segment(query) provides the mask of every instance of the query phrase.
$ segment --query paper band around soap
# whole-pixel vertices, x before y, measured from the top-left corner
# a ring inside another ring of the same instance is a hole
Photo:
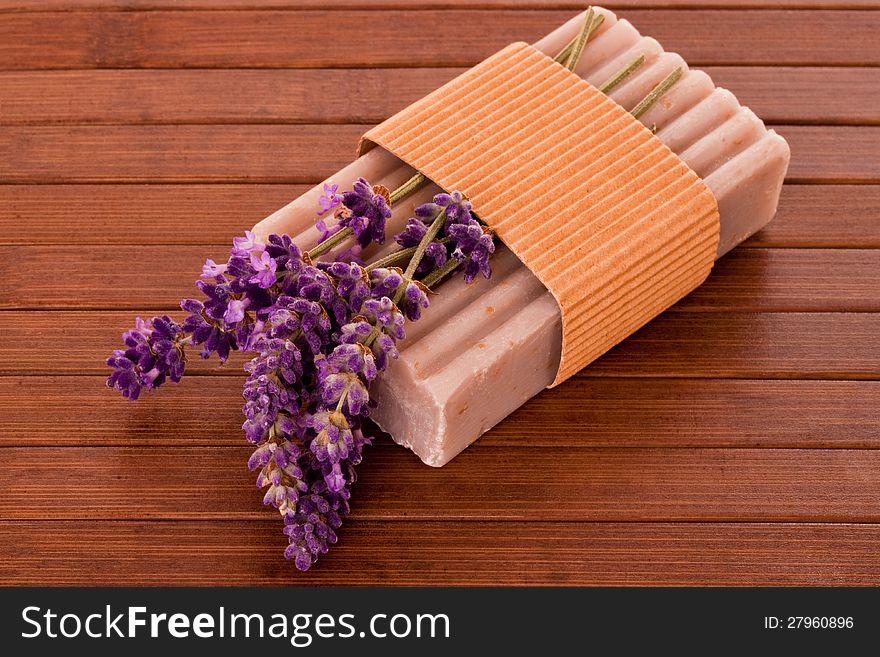
[[[565,380],[700,285],[712,269],[719,237],[719,215],[716,200],[704,182],[635,118],[587,82],[526,43],[514,43],[367,132],[359,145],[360,155],[378,144],[448,191],[459,190],[471,200],[478,215],[551,292],[561,308],[562,354],[554,386]]]

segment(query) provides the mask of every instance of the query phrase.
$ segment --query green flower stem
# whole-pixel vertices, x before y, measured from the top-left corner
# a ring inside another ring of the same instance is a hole
[[[339,231],[326,239],[315,247],[307,252],[307,256],[313,260],[331,249],[353,234],[353,230],[349,227],[344,227]]]
[[[403,275],[405,279],[412,279],[418,266],[420,264],[428,245],[434,240],[443,224],[445,219],[445,208],[442,208],[437,214],[423,237],[417,246],[415,251]],[[396,303],[402,295],[402,290],[398,290]]]
[[[391,193],[389,204],[393,205],[406,197],[424,185],[428,180],[426,176],[420,172],[416,172],[412,177]]]
[[[415,252],[418,246],[414,246],[397,250],[370,264],[366,267],[366,271],[369,272],[375,269],[388,266],[412,256]],[[449,238],[442,238],[436,242],[445,245],[450,243]]]
[[[337,414],[342,411],[343,405],[346,399],[352,384],[351,380],[349,380],[340,396],[335,412]]]
[[[587,12],[584,23],[580,33],[574,43],[565,64],[568,69],[573,72],[577,66],[581,58],[584,49],[592,34],[599,26],[603,20],[594,20],[595,15],[592,7],[590,7]]]
[[[598,87],[601,92],[607,94],[626,79],[640,67],[645,61],[645,55],[640,55],[629,64],[613,75],[604,83]]]
[[[642,99],[630,113],[636,118],[640,117],[652,107],[662,96],[667,91],[680,79],[683,73],[680,67],[672,71],[668,76],[652,89],[652,91]]]
[[[440,281],[462,264],[462,261],[455,258],[450,258],[443,266],[435,270],[421,280],[422,284],[429,288]]]
[[[574,37],[554,58],[554,61],[563,65],[564,65],[568,58],[570,54],[575,42],[578,37]]]
[[[441,208],[438,212],[428,229],[426,233],[416,247],[405,272],[403,274],[403,279],[398,287],[392,300],[395,305],[399,303],[405,292],[408,282],[412,280],[415,272],[423,257],[427,247],[434,239],[438,233],[445,219],[445,208]],[[372,344],[378,336],[378,328],[374,327],[373,331],[367,337],[363,344],[366,348],[370,348]]]
[[[412,193],[424,185],[428,181],[427,177],[418,172],[392,192],[389,198],[389,205],[392,206]],[[306,253],[309,258],[314,259],[324,254],[339,244],[354,233],[350,227],[345,227]]]
[[[371,263],[365,267],[366,272],[370,272],[376,269],[395,264],[395,263],[413,255],[417,247],[413,246],[397,250]]]
[[[565,65],[579,37],[576,36],[558,53],[554,59],[555,62]],[[602,25],[605,19],[604,15],[599,14],[594,17],[588,38]]]

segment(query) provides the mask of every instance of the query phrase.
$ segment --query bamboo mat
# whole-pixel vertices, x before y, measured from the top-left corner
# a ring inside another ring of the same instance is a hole
[[[341,542],[306,575],[284,561],[281,528],[255,488],[240,427],[240,364],[195,363],[194,376],[131,405],[104,387],[104,359],[134,315],[174,309],[207,256],[220,257],[231,237],[348,162],[363,131],[513,40],[536,40],[582,6],[568,0],[127,0],[0,0],[0,457],[0,584],[217,585],[384,584],[880,584],[880,239],[880,2],[873,0],[661,0],[608,2],[608,6],[726,86],[791,142],[792,162],[776,221],[718,264],[704,286],[566,384],[538,396],[443,469],[431,469],[385,439],[367,452]]]

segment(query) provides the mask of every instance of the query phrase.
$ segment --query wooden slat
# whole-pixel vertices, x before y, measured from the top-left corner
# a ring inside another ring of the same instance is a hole
[[[359,9],[385,10],[402,8],[411,10],[460,8],[458,9],[564,9],[581,12],[584,8],[583,0],[0,0],[0,11],[64,11],[88,9],[120,10],[195,9],[227,10],[234,9],[314,9],[338,10]],[[737,0],[736,8],[842,9],[849,8],[877,8],[880,4],[875,0]],[[670,8],[676,9],[731,8],[732,0],[605,0],[601,6],[609,9]]]
[[[680,313],[663,314],[580,373],[578,377],[624,376],[647,377],[653,376],[686,377],[696,376],[734,378],[878,378],[880,374],[880,314],[757,314],[715,313]]]
[[[359,468],[352,504],[353,517],[362,519],[453,520],[474,519],[576,521],[771,521],[880,522],[880,450],[842,450],[569,448],[563,451],[508,446],[498,449],[477,443],[440,470],[425,467],[413,454],[396,446],[380,445],[367,451]],[[43,448],[10,447],[3,449],[4,468],[0,470],[0,517],[9,520],[104,519],[111,520],[170,519],[258,519],[273,511],[265,509],[246,464],[251,447],[191,448],[58,447],[51,444]]]
[[[880,311],[880,250],[762,249],[742,249],[731,253],[717,262],[708,279],[690,295],[677,304],[678,309],[778,311],[832,310],[855,311]]]
[[[332,174],[354,159],[356,144],[368,126],[354,125],[326,126],[270,126],[231,125],[227,126],[178,126],[0,127],[0,151],[7,155],[0,162],[0,182],[121,182],[144,181],[190,182],[317,182]]]
[[[307,185],[194,185],[84,184],[80,185],[0,185],[0,244],[42,244],[46,245],[79,244],[104,245],[110,244],[151,245],[185,244],[228,245],[232,237],[308,189]],[[769,247],[880,248],[880,223],[875,219],[880,211],[880,186],[810,185],[784,185],[776,218],[745,245]],[[76,220],[76,230],[71,228],[71,216]]]
[[[719,447],[880,449],[880,381],[764,381],[754,380],[581,378],[544,392],[481,438],[481,447],[514,446],[536,448],[607,447]],[[0,432],[0,446],[45,446],[47,431],[52,431],[53,446],[136,446],[161,447],[243,445],[240,377],[188,378],[176,386],[168,385],[159,393],[145,395],[136,403],[128,403],[103,387],[104,377],[29,376],[0,377],[0,407],[5,409]]]
[[[0,151],[8,155],[0,161],[0,182],[56,183],[65,182],[277,182],[294,183],[317,182],[331,175],[352,160],[357,142],[369,125],[230,125],[221,127],[204,125],[165,126],[22,126],[0,127]],[[790,182],[857,183],[880,182],[880,127],[820,126],[776,126],[777,130],[791,143],[792,158],[787,177]]]
[[[480,439],[483,446],[507,446],[524,445],[548,448],[571,446],[738,447],[840,447],[880,449],[880,381],[748,381],[701,379],[625,379],[581,377],[539,395]]]
[[[791,182],[809,183],[830,181],[844,183],[870,182],[880,180],[880,159],[875,156],[880,150],[880,127],[839,127],[775,126],[775,130],[787,140],[791,148],[792,156],[786,179]]]
[[[371,123],[380,121],[418,99],[464,70],[457,68],[408,68],[396,69],[169,70],[0,71],[0,89],[4,89],[3,125],[61,123],[182,124],[196,123]],[[718,86],[726,86],[768,123],[849,124],[880,124],[880,85],[874,84],[876,72],[871,69],[851,68],[706,67]]]
[[[767,123],[868,124],[880,124],[880,86],[876,81],[876,71],[868,68],[797,67],[711,67],[702,67],[718,86],[727,88],[735,94],[742,104],[748,106]]]
[[[9,585],[161,585],[238,586],[356,585],[685,585],[880,585],[880,561],[869,557],[880,552],[880,526],[843,524],[601,523],[420,522],[416,523],[350,522],[340,531],[340,542],[308,573],[300,573],[281,557],[286,542],[276,520],[253,522],[40,522],[34,521],[0,522],[0,580]]]
[[[213,184],[191,185],[111,184],[51,185],[0,185],[0,244],[106,245],[111,244],[145,245],[200,244],[214,247],[230,245],[232,238],[309,189],[311,185],[265,184]],[[880,186],[875,194],[880,198]]]
[[[470,66],[513,41],[538,39],[572,16],[571,10],[536,10],[522,11],[504,10],[346,11],[192,11],[29,13],[0,14],[0,66],[5,69],[185,67]],[[678,51],[692,65],[750,64],[835,66],[880,64],[880,54],[873,46],[873,37],[880,29],[880,15],[871,11],[817,11],[743,10],[734,14],[724,10],[633,10],[624,13],[641,31],[656,38],[669,50]],[[828,35],[846,35],[846,49]],[[718,45],[723,33],[724,47]]]
[[[219,261],[228,250],[224,247],[178,246],[4,246],[0,246],[0,279],[5,283],[0,295],[0,309],[40,308],[65,310],[78,309],[131,309],[148,308],[176,310],[182,297],[198,295],[193,285],[207,256]],[[697,310],[852,312],[880,312],[880,250],[760,249],[742,249],[732,253],[719,262],[705,283],[676,306],[680,309]],[[34,275],[34,272],[54,272],[58,275]]]
[[[794,185],[783,185],[776,217],[762,230],[746,242],[744,246],[826,247],[880,248],[880,223],[875,219],[880,213],[880,186]]]
[[[716,313],[666,312],[577,375],[576,379],[611,376],[646,378],[655,377],[841,379],[880,379],[880,314],[828,313]],[[0,311],[0,375],[85,374],[107,374],[104,360],[120,343],[119,334],[133,324],[133,311]],[[241,377],[242,358],[236,355],[225,367],[193,357],[188,368],[193,374],[222,373]],[[115,394],[107,391],[108,402]]]
[[[405,68],[398,69],[166,70],[113,70],[0,72],[0,88],[5,89],[2,113],[4,125],[48,123],[124,123],[137,124],[172,123],[374,123],[379,122],[440,86],[464,70],[460,68]]]

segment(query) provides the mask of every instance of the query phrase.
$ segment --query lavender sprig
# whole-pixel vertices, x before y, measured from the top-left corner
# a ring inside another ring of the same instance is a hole
[[[325,183],[317,214],[321,219],[333,212],[338,224],[311,250],[304,254],[289,235],[270,235],[264,244],[250,231],[235,239],[225,264],[207,260],[196,285],[203,297],[182,300],[181,307],[188,314],[181,325],[166,316],[138,322],[124,337],[126,349],[116,351],[107,362],[113,369],[107,384],[135,400],[142,389],[154,390],[168,380],[178,382],[184,374],[187,346],[199,346],[203,359],[215,354],[224,361],[233,349],[253,355],[245,367],[243,428],[247,441],[255,447],[247,466],[255,471],[265,504],[276,508],[282,517],[289,544],[285,555],[305,571],[338,540],[336,532],[347,514],[357,467],[371,438],[363,433],[363,422],[376,405],[369,395],[370,384],[398,355],[397,343],[405,338],[405,321],[417,321],[429,303],[425,281],[461,268],[470,281],[474,265],[489,277],[488,256],[495,247],[486,229],[474,217],[470,203],[459,193],[437,194],[431,202],[418,207],[402,232],[394,237],[402,249],[366,266],[347,256],[331,262],[314,262],[349,238],[364,246],[385,241],[385,221],[391,216],[389,197],[403,197],[359,178],[352,190],[339,193],[338,186]],[[414,176],[404,186],[415,190],[424,180]],[[405,262],[405,270],[387,264]]]
[[[115,350],[106,363],[115,369],[108,379],[108,386],[116,388],[126,397],[133,400],[137,399],[142,389],[154,389],[162,385],[167,378],[174,382],[179,382],[183,375],[186,361],[184,347],[190,340],[181,326],[166,316],[155,317],[148,323],[138,317],[134,328],[123,333],[123,340],[126,346],[125,350]]]

